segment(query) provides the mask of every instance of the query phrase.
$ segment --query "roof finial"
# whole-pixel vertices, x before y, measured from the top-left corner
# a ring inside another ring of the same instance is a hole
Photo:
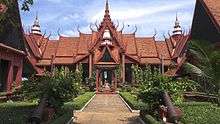
[[[109,19],[110,18],[109,11],[109,4],[108,0],[106,0],[105,13],[104,17],[105,19]]]
[[[176,12],[176,17],[175,24],[174,28],[173,35],[178,35],[182,34],[182,29],[180,25],[179,19],[178,18],[178,14]]]
[[[105,12],[109,12],[109,5],[108,0],[106,0]]]
[[[32,25],[31,33],[39,35],[43,35],[41,34],[40,23],[38,19],[38,12],[36,12],[36,16],[35,19],[33,27]]]

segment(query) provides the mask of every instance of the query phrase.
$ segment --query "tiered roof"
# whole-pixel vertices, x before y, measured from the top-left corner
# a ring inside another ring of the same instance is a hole
[[[165,66],[169,66],[172,62],[173,57],[178,57],[185,45],[188,37],[183,35],[185,34],[180,34],[181,36],[178,40],[171,37],[163,41],[156,41],[154,37],[136,37],[135,32],[130,34],[123,34],[122,31],[118,31],[117,26],[112,22],[110,17],[109,10],[108,2],[106,2],[105,14],[103,20],[96,31],[92,30],[90,34],[86,34],[79,32],[79,37],[69,37],[59,36],[59,40],[50,40],[47,38],[32,33],[27,35],[26,34],[26,39],[29,46],[35,57],[39,61],[35,64],[38,66],[45,66],[53,64],[63,65],[67,65],[82,62],[88,63],[88,55],[93,54],[93,64],[100,64],[100,61],[99,61],[103,54],[103,52],[100,48],[103,41],[103,35],[106,30],[109,30],[111,37],[113,47],[109,46],[103,50],[108,50],[111,56],[114,60],[114,64],[120,64],[120,54],[125,54],[127,61],[127,63],[150,64],[161,64],[161,59],[163,59]]]

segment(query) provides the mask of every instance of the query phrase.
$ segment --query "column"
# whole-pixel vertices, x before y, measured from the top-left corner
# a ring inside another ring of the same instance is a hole
[[[9,62],[8,70],[7,79],[7,92],[12,92],[12,88],[13,78],[13,66],[12,62]]]
[[[117,77],[116,70],[114,70],[114,80],[115,86],[115,90],[117,90]]]
[[[125,56],[126,55],[122,54],[122,83],[125,83]]]
[[[89,57],[89,78],[93,77],[92,76],[92,54],[90,54]]]
[[[99,91],[99,71],[100,70],[96,69],[96,93],[100,92]]]
[[[20,87],[22,80],[22,76],[23,66],[23,62],[21,62],[21,63],[18,67],[18,68],[15,81],[16,81],[16,88],[20,88]]]

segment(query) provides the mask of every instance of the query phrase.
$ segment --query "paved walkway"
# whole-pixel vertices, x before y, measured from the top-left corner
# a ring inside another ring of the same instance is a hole
[[[84,112],[79,112],[74,115],[77,117],[76,124],[142,124],[139,122],[138,115],[139,117],[138,113],[131,113],[119,96],[115,94],[97,94],[95,97],[83,111]]]

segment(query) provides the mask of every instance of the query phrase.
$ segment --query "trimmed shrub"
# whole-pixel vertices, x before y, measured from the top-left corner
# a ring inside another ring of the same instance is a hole
[[[1,103],[0,106],[0,116],[1,114],[0,119],[0,124],[23,124],[27,123],[28,118],[33,111],[34,109],[37,105],[36,103],[20,102],[8,102],[6,103]]]
[[[56,119],[51,122],[51,124],[61,124],[66,123],[70,120],[73,115],[73,110],[78,110],[83,109],[81,108],[85,106],[84,105],[96,94],[93,92],[86,92],[86,93],[77,97],[72,101],[64,103],[63,110],[61,114],[62,115],[56,118]]]
[[[72,102],[68,102],[64,104],[64,109],[68,109],[73,108],[74,110],[78,110],[82,109],[82,106],[83,108],[85,104],[93,97],[95,93],[93,92],[88,92],[75,98]]]
[[[122,97],[128,104],[132,109],[139,110],[146,109],[148,107],[147,104],[144,103],[140,101],[139,102],[136,96],[131,94],[130,92],[121,92],[119,93]]]

